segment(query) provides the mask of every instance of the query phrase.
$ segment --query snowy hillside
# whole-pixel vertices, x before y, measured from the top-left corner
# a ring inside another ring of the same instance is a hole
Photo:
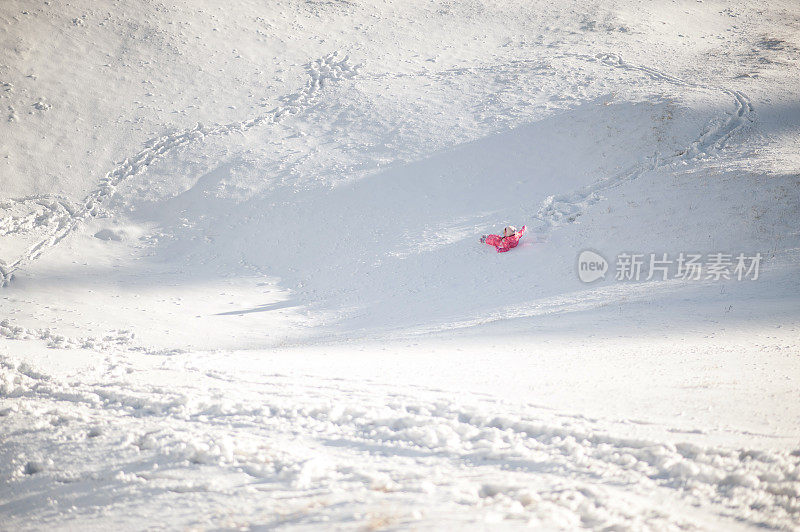
[[[788,0],[765,5],[704,0],[588,2],[279,1],[113,2],[109,0],[58,2],[8,0],[0,4],[0,498],[0,530],[189,528],[200,529],[700,529],[800,528],[800,14],[800,5]],[[478,240],[511,224],[529,229],[517,247],[502,254]]]

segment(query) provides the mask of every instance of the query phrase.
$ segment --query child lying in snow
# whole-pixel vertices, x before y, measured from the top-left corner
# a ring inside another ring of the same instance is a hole
[[[498,252],[506,252],[517,246],[527,227],[523,226],[519,231],[513,226],[509,226],[504,229],[504,233],[502,237],[498,235],[483,235],[481,238],[481,242],[495,246]]]

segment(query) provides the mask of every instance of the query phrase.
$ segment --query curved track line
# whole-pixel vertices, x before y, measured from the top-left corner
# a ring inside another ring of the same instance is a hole
[[[667,82],[679,86],[718,91],[734,97],[735,109],[726,120],[721,123],[711,122],[697,139],[675,155],[664,158],[658,153],[616,175],[595,182],[580,188],[571,193],[548,197],[542,203],[534,218],[544,223],[544,227],[537,230],[540,234],[567,223],[572,223],[587,210],[601,199],[601,193],[637,178],[645,172],[665,168],[681,160],[687,161],[700,158],[723,147],[734,133],[751,120],[754,109],[749,99],[741,92],[724,88],[716,88],[701,84],[692,83],[664,73],[650,67],[635,65],[626,62],[617,54],[603,53],[593,57],[575,54],[573,56],[584,60],[597,61],[612,67],[641,72],[655,80]]]
[[[0,261],[0,286],[9,286],[15,271],[24,265],[37,259],[42,253],[58,244],[82,222],[103,213],[102,205],[115,191],[118,185],[127,179],[144,171],[147,167],[170,151],[208,136],[243,132],[262,124],[275,124],[287,115],[296,115],[306,110],[317,102],[320,92],[329,81],[350,78],[357,74],[358,66],[350,64],[348,55],[340,57],[337,51],[308,64],[306,68],[310,78],[301,91],[280,98],[282,104],[263,115],[241,122],[209,126],[198,124],[193,128],[148,141],[145,148],[134,156],[126,159],[111,170],[100,181],[100,186],[86,197],[78,208],[70,208],[64,202],[59,203],[67,212],[67,216],[60,216],[57,224],[46,224],[47,235],[34,244],[21,256],[9,264]],[[52,197],[41,197],[46,201],[55,201]]]

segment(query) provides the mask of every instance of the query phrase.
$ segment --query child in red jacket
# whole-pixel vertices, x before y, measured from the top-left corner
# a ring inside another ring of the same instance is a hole
[[[517,246],[527,227],[523,226],[519,231],[513,226],[509,226],[504,229],[503,236],[495,235],[485,235],[481,237],[481,242],[495,246],[498,252],[506,252]]]

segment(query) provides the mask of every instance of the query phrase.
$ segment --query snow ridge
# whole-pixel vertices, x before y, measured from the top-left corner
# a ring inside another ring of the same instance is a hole
[[[284,116],[302,113],[317,102],[324,87],[330,82],[351,78],[358,73],[358,65],[351,64],[348,55],[340,56],[338,52],[334,52],[305,65],[309,78],[302,90],[281,98],[281,105],[264,114],[242,122],[208,126],[199,123],[193,128],[150,140],[140,152],[118,164],[101,179],[99,187],[88,195],[78,207],[73,207],[66,201],[55,196],[39,196],[5,201],[0,208],[37,205],[48,210],[45,216],[34,212],[17,218],[0,218],[0,236],[16,233],[36,231],[45,235],[14,261],[8,263],[0,259],[0,286],[5,287],[11,282],[14,272],[22,266],[35,260],[43,253],[56,245],[86,219],[104,215],[103,203],[113,195],[120,183],[146,170],[148,166],[169,152],[208,136],[223,135],[246,131],[262,124],[277,124]]]
[[[280,376],[261,375],[245,397],[236,387],[249,384],[219,371],[205,372],[218,392],[210,396],[199,389],[145,385],[121,381],[66,384],[25,364],[18,365],[0,359],[0,397],[25,399],[52,406],[52,412],[77,406],[108,415],[119,419],[109,427],[127,426],[122,442],[115,435],[98,433],[92,442],[129,450],[139,460],[148,457],[165,472],[191,464],[219,469],[221,473],[244,473],[258,483],[267,479],[285,490],[332,495],[363,488],[385,492],[419,491],[457,493],[462,505],[494,508],[528,520],[546,520],[555,512],[569,510],[592,528],[623,527],[668,528],[690,524],[657,512],[650,514],[626,507],[606,489],[622,485],[628,494],[646,497],[655,490],[685,498],[697,506],[715,505],[720,514],[757,526],[792,528],[800,516],[800,457],[797,453],[733,449],[620,437],[609,434],[597,420],[549,413],[528,406],[518,411],[489,401],[455,403],[443,397],[408,395],[371,388],[351,390],[331,380],[308,381],[302,393],[287,393]],[[391,463],[409,456],[435,456],[446,472],[435,484],[407,472],[394,477],[383,472],[399,470]],[[16,479],[35,474],[58,476],[92,474],[59,470],[57,463],[31,473],[24,456]],[[561,489],[538,493],[525,488],[543,477],[558,476]],[[336,450],[378,449],[366,463],[354,465],[349,454],[338,454]],[[126,483],[158,487],[156,471],[123,478]],[[214,491],[214,485],[199,486],[185,480],[167,488],[172,491]],[[313,441],[287,446],[272,444],[298,433],[313,434]],[[484,469],[483,479],[494,477],[504,480],[471,485],[468,471],[477,467]],[[59,420],[60,431],[91,431],[78,420]],[[563,489],[575,496],[566,501],[559,497]],[[182,367],[181,371],[204,372],[197,368]]]
[[[40,340],[45,342],[48,348],[55,349],[89,349],[100,352],[125,350],[132,352],[142,352],[166,354],[172,354],[184,352],[180,349],[154,350],[134,344],[135,335],[132,331],[123,329],[112,330],[100,337],[73,337],[62,335],[49,328],[41,328],[31,329],[16,325],[8,319],[1,319],[0,324],[0,338],[11,340]]]

